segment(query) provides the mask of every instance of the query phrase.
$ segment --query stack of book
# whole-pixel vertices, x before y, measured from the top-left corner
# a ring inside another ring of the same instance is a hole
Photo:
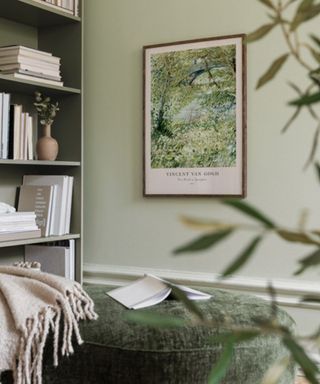
[[[0,93],[0,159],[29,160],[33,160],[34,155],[33,144],[33,118],[28,113],[24,112],[22,105],[10,105],[10,99],[11,95],[6,93]]]
[[[54,274],[73,280],[75,279],[75,240],[68,240],[66,241],[62,241],[50,243],[43,245],[31,245],[25,246],[25,262],[37,262],[41,264],[41,271]]]
[[[70,233],[72,198],[73,184],[74,178],[69,176],[61,175],[54,176],[52,175],[28,175],[23,177],[23,184],[20,188],[19,202],[18,207],[18,212],[33,211],[36,213],[36,222],[41,230],[42,236],[61,236]]]
[[[55,85],[62,86],[60,70],[60,58],[54,56],[50,53],[22,46],[6,46],[4,47],[0,47],[0,73],[11,76],[11,77],[24,80],[31,80],[51,85]]]
[[[30,239],[41,237],[41,232],[36,223],[36,216],[34,212],[16,212],[14,213],[10,213],[0,214],[0,241],[8,241]]]
[[[79,0],[33,0],[40,3],[45,3],[50,6],[57,9],[61,10],[67,13],[72,15],[79,16]]]

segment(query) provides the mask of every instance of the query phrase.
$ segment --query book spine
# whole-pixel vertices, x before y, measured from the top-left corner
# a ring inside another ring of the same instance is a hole
[[[4,94],[3,97],[3,101],[2,122],[2,141],[3,145],[2,152],[2,158],[6,160],[6,159],[10,158],[8,157],[9,147],[9,130],[10,110],[10,94]]]
[[[33,152],[33,120],[32,116],[29,116],[28,120],[27,131],[27,144],[28,148],[27,153],[27,159],[29,160],[33,160],[34,155]]]
[[[16,160],[20,160],[20,137],[21,131],[20,129],[22,117],[22,106],[20,105],[15,105],[14,108],[14,119],[13,140],[13,159]]]
[[[2,128],[3,123],[2,119],[3,113],[3,104],[4,94],[2,93],[0,93],[0,159],[4,158],[3,157],[3,147],[2,134],[3,126]]]
[[[10,107],[9,127],[9,131],[8,148],[8,157],[9,159],[13,159],[14,157],[13,151],[14,147],[14,113],[15,107],[16,106],[12,105]]]
[[[68,177],[68,192],[67,203],[66,218],[66,222],[65,233],[68,234],[70,233],[71,216],[72,204],[73,188],[74,178],[72,177]]]
[[[78,17],[79,15],[79,0],[74,0],[74,15]]]

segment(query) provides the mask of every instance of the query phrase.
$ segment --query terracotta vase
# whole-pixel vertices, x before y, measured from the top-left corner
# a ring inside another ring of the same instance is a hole
[[[59,148],[58,142],[52,137],[51,136],[51,125],[45,125],[43,128],[43,137],[40,138],[37,143],[36,147],[38,158],[39,160],[43,160],[52,161],[56,160],[58,154]]]

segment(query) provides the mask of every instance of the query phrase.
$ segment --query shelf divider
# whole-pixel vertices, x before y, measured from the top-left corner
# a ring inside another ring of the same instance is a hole
[[[0,248],[9,247],[20,246],[34,244],[38,244],[52,242],[67,240],[78,239],[80,238],[80,234],[67,234],[69,235],[57,236],[44,237],[29,239],[18,240],[4,241],[0,242]]]
[[[39,82],[35,80],[24,80],[11,77],[13,76],[0,74],[0,85],[1,91],[16,93],[20,93],[29,94],[33,95],[37,90],[45,90],[46,94],[51,96],[60,95],[65,95],[80,94],[82,90],[75,88],[55,85],[51,85]]]
[[[81,162],[73,161],[53,161],[33,160],[1,160],[0,158],[0,165],[15,165],[36,166],[60,166],[77,167],[81,166]]]

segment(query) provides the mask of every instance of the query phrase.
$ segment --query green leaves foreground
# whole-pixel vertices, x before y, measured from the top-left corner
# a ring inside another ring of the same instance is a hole
[[[258,233],[243,249],[231,264],[222,272],[221,276],[226,277],[236,273],[239,270],[249,261],[268,233],[273,233],[283,240],[292,243],[299,243],[311,246],[317,246],[316,250],[300,260],[300,268],[296,271],[296,275],[300,274],[309,268],[320,265],[320,231],[314,230],[315,231],[293,230],[285,229],[277,225],[266,215],[251,205],[241,200],[232,200],[223,200],[223,204],[232,208],[255,221],[254,225],[249,226],[245,224],[235,224],[224,222],[203,220],[184,217],[182,219],[183,223],[189,227],[203,231],[205,233],[192,241],[174,250],[174,254],[178,255],[186,253],[190,253],[203,251],[215,246],[227,238],[237,230],[246,230],[253,231]]]

